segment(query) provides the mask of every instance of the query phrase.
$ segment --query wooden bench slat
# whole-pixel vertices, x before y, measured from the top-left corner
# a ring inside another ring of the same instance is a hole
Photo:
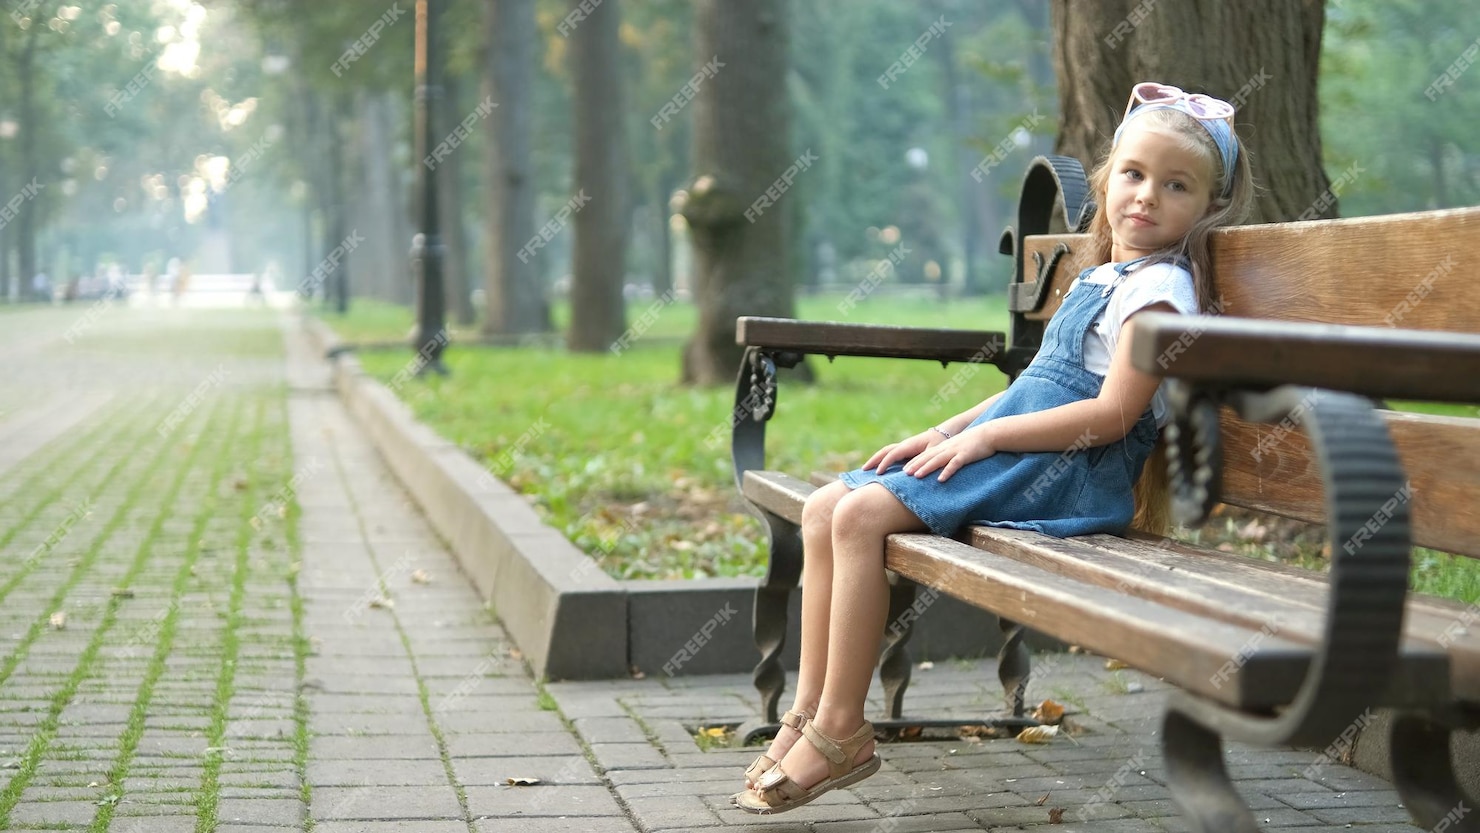
[[[1212,253],[1224,315],[1290,321],[1314,321],[1362,326],[1382,325],[1389,316],[1403,328],[1479,333],[1475,311],[1480,308],[1480,248],[1480,207],[1381,216],[1235,227],[1212,234]],[[1046,321],[1060,305],[1063,291],[1087,263],[1087,235],[1034,235],[1024,239],[1025,262],[1032,263],[1035,252],[1047,259],[1058,242],[1072,249],[1056,270],[1043,309],[1027,318]]]
[[[1205,618],[1050,573],[959,542],[928,535],[894,535],[886,547],[886,566],[899,574],[1005,616],[1028,627],[1037,628],[1106,656],[1113,656],[1142,671],[1173,681],[1176,685],[1230,705],[1260,709],[1290,701],[1304,677],[1310,655],[1309,648],[1274,635]],[[1248,660],[1241,668],[1230,667],[1230,660],[1243,655]]]
[[[814,355],[920,359],[974,363],[992,363],[1005,350],[1006,334],[997,332],[802,321],[793,319],[744,316],[737,320],[737,343],[743,346],[757,346]]]
[[[815,488],[812,484],[781,472],[769,471],[748,471],[744,474],[742,492],[748,499],[772,513],[792,523],[801,525],[802,505]]]
[[[1169,541],[1159,544],[1104,535],[1059,539],[1021,530],[976,526],[970,528],[970,544],[1070,578],[1129,593],[1189,612],[1256,629],[1270,622],[1279,622],[1279,634],[1301,644],[1318,644],[1323,637],[1329,589],[1324,575],[1303,571],[1304,576],[1290,576],[1292,570],[1266,571],[1264,566],[1280,566],[1241,556],[1208,552]],[[1459,619],[1456,611],[1427,604],[1431,597],[1416,597],[1408,602],[1403,650],[1411,662],[1441,662],[1446,652],[1439,639],[1443,633],[1456,664],[1451,668],[1452,687],[1467,700],[1480,702],[1480,633],[1455,634],[1448,629]]]
[[[1480,493],[1480,420],[1388,411],[1383,413],[1412,487],[1412,538],[1416,545],[1480,558],[1480,513],[1473,510],[1475,495]],[[1316,523],[1325,522],[1324,490],[1305,436],[1298,428],[1282,431],[1278,426],[1247,423],[1225,408],[1221,422],[1224,446],[1222,495],[1224,502]]]
[[[1148,312],[1133,319],[1132,361],[1138,369],[1148,373],[1193,381],[1219,382],[1258,389],[1287,384],[1336,389],[1373,397],[1452,402],[1480,402],[1480,335],[1473,334],[1272,321],[1218,316],[1188,316]]]

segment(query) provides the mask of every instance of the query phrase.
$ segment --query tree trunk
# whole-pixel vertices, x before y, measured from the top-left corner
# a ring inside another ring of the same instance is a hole
[[[444,294],[448,302],[449,310],[457,324],[467,326],[475,324],[475,315],[470,296],[471,287],[468,271],[467,243],[463,221],[464,216],[461,186],[462,165],[460,148],[444,157],[434,172],[439,179],[438,193],[442,240],[444,249]],[[458,123],[466,114],[459,81],[454,73],[445,73],[443,81],[443,104],[445,117],[438,121],[444,127]]]
[[[942,32],[939,39],[939,57],[943,72],[944,94],[951,132],[951,145],[957,170],[970,170],[973,166],[971,149],[966,145],[969,135],[970,85],[958,70],[954,37],[948,26]],[[977,283],[975,266],[978,236],[976,194],[971,177],[959,177],[957,195],[962,247],[963,276],[962,291],[966,296],[980,294],[981,290]],[[934,9],[957,18],[955,5],[940,3]],[[945,290],[949,269],[941,277],[941,289]]]
[[[35,106],[35,70],[34,59],[38,34],[41,28],[38,21],[34,21],[28,33],[18,66],[20,88],[19,123],[21,162],[21,188],[26,189],[39,176],[35,145],[38,119]],[[18,267],[22,284],[22,297],[43,300],[34,288],[34,278],[37,273],[36,240],[36,206],[34,198],[22,200],[18,213],[15,242],[18,255]],[[65,279],[65,275],[56,275],[51,278],[54,286]]]
[[[1147,3],[1136,0],[1102,0],[1092,3],[1051,0],[1055,68],[1059,82],[1060,128],[1055,152],[1079,158],[1088,168],[1106,146],[1122,114],[1134,82],[1153,80],[1224,98],[1237,106],[1239,134],[1250,149],[1255,181],[1261,186],[1251,223],[1293,220],[1314,206],[1331,185],[1323,169],[1318,121],[1317,78],[1324,13],[1324,0],[1249,0],[1233,4],[1215,0],[1186,0],[1174,3]],[[1314,216],[1336,216],[1335,202]]]
[[[0,229],[0,303],[8,303],[12,298],[12,293],[16,291],[12,281],[13,277],[10,258],[12,233],[11,233],[8,225]],[[4,183],[4,177],[0,175],[0,183]],[[0,184],[1,189],[4,184]]]
[[[700,68],[697,98],[689,105],[694,109],[694,176],[683,210],[694,241],[694,295],[700,312],[697,328],[685,351],[683,382],[713,385],[732,382],[742,351],[735,343],[735,320],[740,314],[792,317],[794,305],[789,242],[791,201],[784,192],[788,178],[807,176],[817,157],[809,150],[794,159],[789,148],[789,101],[786,88],[788,37],[785,0],[697,0],[695,18],[696,62]]]
[[[656,236],[656,260],[653,285],[654,292],[660,296],[667,295],[674,287],[673,264],[673,251],[669,201],[673,189],[665,176],[661,174],[657,179],[653,203],[656,214],[656,223],[654,229]]]
[[[331,247],[340,247],[349,235],[347,219],[348,210],[343,177],[343,144],[344,134],[343,125],[347,108],[346,93],[332,93],[328,115],[329,121],[328,166],[330,211],[328,217]],[[342,260],[328,277],[332,285],[332,296],[330,287],[326,287],[326,301],[332,300],[335,311],[342,315],[348,311],[350,262]]]
[[[534,49],[540,38],[535,22],[533,0],[485,0],[485,56],[487,94],[498,104],[491,115],[492,129],[488,160],[488,253],[485,280],[487,310],[483,330],[490,335],[549,331],[549,312],[534,261],[541,251],[529,245],[535,238],[533,170],[530,157],[531,109],[534,80]]]
[[[413,292],[409,255],[412,235],[405,190],[398,177],[393,148],[393,102],[389,93],[365,92],[360,96],[358,137],[361,175],[355,186],[363,198],[354,200],[354,213],[358,215],[356,225],[365,239],[347,259],[360,277],[361,294],[404,305],[411,304]]]
[[[619,28],[621,20],[618,0],[606,0],[572,29],[570,46],[574,61],[575,190],[578,200],[584,195],[590,202],[575,213],[571,300],[572,321],[567,336],[567,346],[574,351],[605,351],[621,338],[626,327],[623,295],[629,228],[627,148],[623,120]],[[576,11],[590,0],[570,0]]]

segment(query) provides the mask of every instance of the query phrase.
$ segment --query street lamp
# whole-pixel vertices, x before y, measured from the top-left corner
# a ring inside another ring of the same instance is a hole
[[[448,372],[440,360],[447,343],[443,281],[443,265],[444,251],[440,233],[434,166],[428,161],[437,141],[435,131],[436,116],[443,93],[441,57],[437,42],[437,24],[442,0],[416,0],[416,134],[420,203],[420,230],[413,238],[411,255],[414,278],[417,286],[418,322],[415,343],[421,361],[417,371],[418,376],[429,371],[444,375]]]

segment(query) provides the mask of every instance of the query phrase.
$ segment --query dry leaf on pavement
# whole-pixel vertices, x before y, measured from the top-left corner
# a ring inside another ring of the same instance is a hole
[[[1018,742],[1034,744],[1046,744],[1059,733],[1059,728],[1055,726],[1035,726],[1024,729],[1017,737]]]
[[[1065,712],[1064,706],[1050,699],[1045,699],[1031,715],[1034,720],[1042,724],[1056,725],[1060,723]]]

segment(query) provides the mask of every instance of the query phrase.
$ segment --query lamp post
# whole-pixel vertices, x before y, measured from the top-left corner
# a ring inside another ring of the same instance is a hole
[[[416,155],[419,161],[420,229],[413,239],[411,252],[413,273],[417,286],[418,322],[415,343],[420,361],[417,376],[429,371],[445,375],[447,370],[440,360],[447,343],[443,281],[443,265],[444,251],[440,235],[435,170],[429,156],[437,141],[435,132],[438,103],[443,94],[441,57],[436,38],[441,0],[416,0]]]

